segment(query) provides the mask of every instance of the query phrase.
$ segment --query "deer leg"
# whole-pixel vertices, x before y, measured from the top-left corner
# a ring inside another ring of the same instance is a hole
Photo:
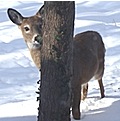
[[[81,97],[82,101],[83,99],[84,101],[87,96],[88,90],[88,83],[87,83],[82,86],[82,90],[81,94],[82,92],[81,96],[82,95]]]
[[[72,109],[72,113],[73,117],[75,120],[79,120],[81,116],[80,109],[81,93],[81,86],[80,85],[76,85],[78,86],[74,87],[73,92],[73,98]]]
[[[102,78],[98,80],[99,85],[101,94],[101,98],[104,98],[105,96],[104,92],[104,88],[102,80]]]

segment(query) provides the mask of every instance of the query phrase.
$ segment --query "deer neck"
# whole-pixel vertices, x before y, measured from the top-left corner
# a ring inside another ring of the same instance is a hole
[[[36,49],[34,50],[30,50],[30,53],[33,60],[38,69],[42,68],[41,67],[40,62],[41,61],[40,58],[40,49]]]

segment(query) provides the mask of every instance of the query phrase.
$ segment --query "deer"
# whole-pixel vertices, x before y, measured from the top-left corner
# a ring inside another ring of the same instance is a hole
[[[88,82],[94,77],[97,81],[98,79],[99,86],[100,88],[101,98],[104,98],[105,96],[104,91],[105,93],[103,84],[102,79],[104,72],[104,65],[105,49],[103,41],[101,36],[98,32],[94,31],[87,31],[80,33],[76,34],[73,38],[73,73],[71,85],[72,89],[72,112],[73,118],[77,120],[81,119],[80,104],[82,98],[83,100],[87,97],[88,89]],[[13,23],[17,25],[22,32],[23,37],[25,41],[30,52],[32,58],[34,62],[38,69],[42,68],[41,67],[40,62],[40,52],[42,44],[42,24],[44,20],[43,14],[44,12],[44,4],[34,16],[27,17],[23,17],[18,11],[12,8],[9,8],[7,11],[9,18]]]
[[[105,96],[104,92],[104,88],[103,84],[102,79],[104,72],[104,66],[105,48],[104,43],[103,43],[101,35],[98,32],[94,31],[87,31],[80,33],[76,35],[75,34],[73,45],[73,78],[72,85],[73,99],[72,110],[73,118],[79,120],[81,116],[80,110],[81,94],[81,89],[83,94],[83,99],[85,99],[87,95],[88,89],[88,83],[93,77],[97,80],[98,80],[99,85],[101,94],[101,98],[104,98]]]
[[[35,63],[36,66],[39,70],[41,66],[40,63],[40,51],[42,43],[42,30],[41,32],[42,28],[41,30],[42,26],[42,19],[43,21],[41,14],[42,16],[42,11],[43,7],[42,6],[34,16],[27,17],[23,17],[18,11],[12,8],[9,8],[7,11],[9,19],[15,24],[19,26],[18,27],[21,31],[26,44],[27,44],[27,46],[30,52],[32,58]]]

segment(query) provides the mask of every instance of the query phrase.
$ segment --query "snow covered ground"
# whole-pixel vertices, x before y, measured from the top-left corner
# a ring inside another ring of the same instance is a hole
[[[29,52],[23,39],[20,31],[17,26],[14,25],[8,18],[6,12],[7,8],[11,7],[15,8],[21,12],[25,16],[34,15],[43,3],[37,0],[31,1],[33,0],[11,0],[13,1],[5,0],[0,0],[0,121],[35,121],[36,119],[38,103],[36,101],[37,94],[36,96],[35,92],[37,89],[37,85],[36,83],[39,78],[39,74],[30,56]],[[120,111],[120,1],[91,1],[87,2],[83,1],[79,1],[77,0],[76,5],[75,33],[75,34],[83,31],[90,30],[95,30],[99,32],[102,36],[105,44],[106,49],[105,68],[105,72],[103,77],[106,96],[104,99],[100,99],[99,87],[97,81],[93,80],[89,83],[89,92],[88,97],[85,101],[81,103],[82,119],[84,121],[103,121],[107,120],[112,121],[120,121],[120,115],[119,117]],[[74,119],[71,120],[74,121]]]

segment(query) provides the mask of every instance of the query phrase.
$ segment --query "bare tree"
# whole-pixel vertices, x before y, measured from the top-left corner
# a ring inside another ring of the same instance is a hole
[[[39,111],[39,116],[38,120],[41,121],[70,121],[70,113],[71,93],[71,88],[72,70],[72,66],[73,40],[74,23],[75,9],[75,3],[72,1],[60,1],[54,2],[46,1],[48,2],[44,2],[44,12],[43,39],[43,43],[41,51],[41,81]]]

